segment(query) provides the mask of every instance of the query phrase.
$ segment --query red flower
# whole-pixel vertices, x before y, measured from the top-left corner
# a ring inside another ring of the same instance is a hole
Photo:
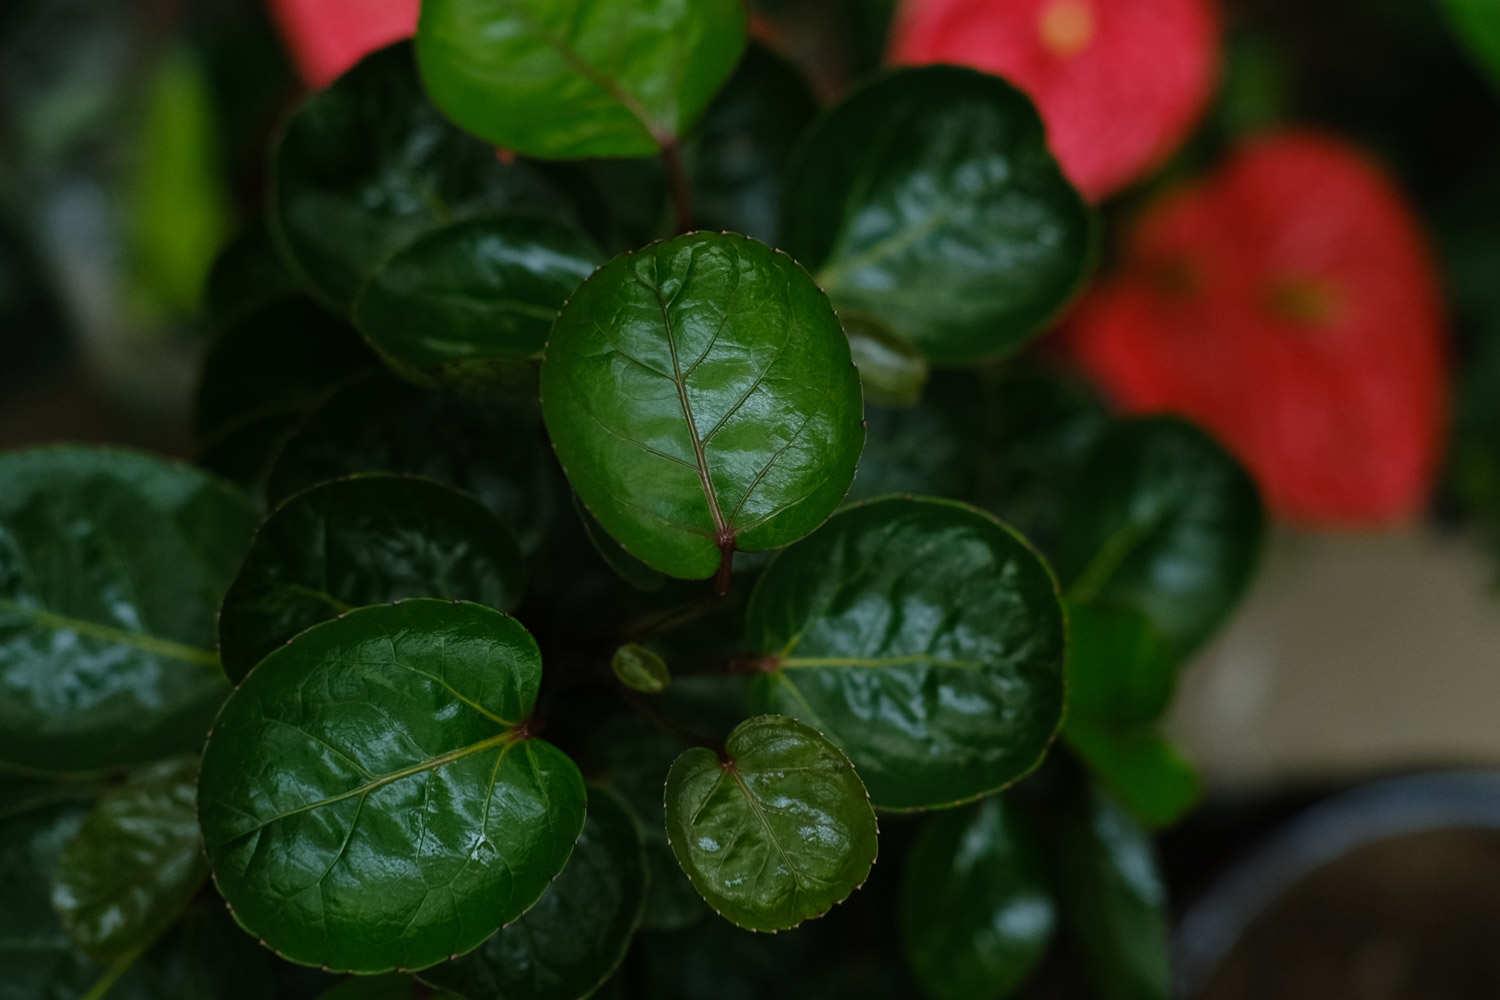
[[[1097,200],[1117,191],[1165,160],[1183,141],[1208,104],[1217,79],[1219,51],[1219,25],[1213,0],[905,0],[892,35],[891,61],[912,64],[947,62],[972,66],[1005,77],[1033,97],[1048,127],[1052,147],[1067,174],[1086,196]]]
[[[368,54],[391,43],[415,33],[420,5],[419,0],[269,0],[273,14],[304,80],[314,88],[326,86]]]
[[[1143,217],[1129,242],[1121,272],[1084,301],[1069,322],[1064,342],[1082,365],[1126,410],[1179,412],[1211,429],[1255,473],[1273,509],[1294,520],[1326,524],[1365,524],[1403,518],[1422,510],[1439,463],[1447,413],[1443,306],[1432,254],[1402,195],[1376,166],[1344,143],[1322,135],[1295,132],[1259,138],[1232,158],[1214,178],[1170,196]]]

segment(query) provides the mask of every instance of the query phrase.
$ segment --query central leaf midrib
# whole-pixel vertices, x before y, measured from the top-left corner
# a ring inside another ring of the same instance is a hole
[[[218,666],[219,660],[215,651],[140,632],[136,632],[7,600],[0,598],[0,612],[12,612],[28,618],[38,626],[56,631],[73,631],[85,636],[128,646],[149,653],[203,666]]]
[[[773,829],[759,802],[735,766],[731,766],[725,769],[733,780],[773,846],[791,874],[795,883],[800,887],[806,887],[815,883],[828,884],[829,880],[820,878],[804,872],[795,865]]]

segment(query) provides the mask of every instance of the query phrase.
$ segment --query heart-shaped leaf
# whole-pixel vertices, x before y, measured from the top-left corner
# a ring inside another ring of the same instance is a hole
[[[998,1000],[1012,995],[1042,960],[1054,930],[1057,912],[1047,884],[1045,861],[1023,816],[1003,798],[996,796],[968,809],[946,812],[927,821],[906,859],[900,915],[907,960],[924,994],[933,1000]]]
[[[1056,844],[1062,906],[1093,990],[1101,1000],[1164,1000],[1171,995],[1166,895],[1149,837],[1115,804],[1097,791],[1090,791],[1069,810]]]
[[[761,710],[790,714],[821,728],[854,759],[878,809],[902,810],[942,807],[989,795],[1028,774],[1039,763],[1061,724],[1064,698],[1064,616],[1050,569],[1026,542],[995,519],[963,504],[931,499],[890,498],[848,507],[808,540],[777,556],[752,593],[747,624],[750,646],[763,657],[752,697]]]
[[[367,339],[398,372],[411,374],[419,381],[500,361],[523,359],[540,354],[559,309],[602,260],[600,252],[573,227],[554,221],[519,216],[467,221],[428,232],[394,255],[376,271],[355,302],[354,318]]]
[[[303,421],[281,449],[268,481],[267,496],[276,503],[322,482],[368,473],[422,476],[471,495],[513,529],[524,554],[536,554],[566,501],[566,490],[547,445],[533,405],[518,405],[493,393],[482,398],[422,390],[380,373],[345,384]]]
[[[52,904],[74,941],[96,958],[106,961],[134,955],[157,938],[182,912],[209,875],[195,810],[197,759],[187,758],[158,764],[132,776],[127,783],[109,792],[100,800],[61,854],[52,891]]]
[[[556,323],[542,368],[543,413],[557,453],[576,492],[600,523],[634,555],[663,573],[692,580],[727,572],[733,552],[775,549],[804,536],[825,519],[849,489],[863,438],[860,389],[846,339],[825,297],[792,259],[746,237],[698,233],[656,244],[608,263],[580,288]]]
[[[961,364],[1010,352],[1046,326],[1076,292],[1093,264],[1095,218],[1048,152],[1042,123],[1028,98],[1001,79],[954,67],[897,70],[858,91],[816,125],[791,164],[784,203],[782,237],[786,248],[811,269],[843,315],[866,314],[913,344],[935,363]]]
[[[424,82],[434,101],[459,125],[491,143],[530,156],[557,159],[654,155],[697,120],[737,64],[746,42],[747,10],[738,0],[424,0],[418,29],[417,52]]]
[[[1175,418],[1143,418],[1118,423],[1096,441],[1070,497],[1055,561],[1071,602],[1134,609],[1145,614],[1178,661],[1190,654],[1220,625],[1245,591],[1256,565],[1264,531],[1264,517],[1255,485],[1241,466],[1201,430]]]
[[[1183,817],[1198,802],[1202,789],[1196,771],[1155,728],[1147,725],[1113,726],[1070,716],[1065,731],[1067,744],[1088,767],[1095,778],[1137,821],[1152,829],[1169,827]]]
[[[532,212],[557,200],[533,168],[523,164],[501,164],[492,148],[452,127],[427,100],[417,77],[410,45],[402,43],[370,55],[327,89],[313,94],[287,121],[271,158],[270,227],[282,254],[301,280],[342,312],[347,312],[364,282],[393,253],[436,226],[519,207]]]
[[[425,970],[420,979],[463,996],[515,1000],[574,1000],[592,995],[613,973],[623,959],[640,922],[646,897],[647,870],[640,834],[629,811],[610,793],[590,788],[587,821],[565,869],[537,904],[515,923],[500,930],[469,956]]]
[[[226,688],[213,647],[213,613],[249,541],[257,515],[245,495],[190,467],[131,452],[67,445],[0,455],[0,689],[0,761],[46,771],[86,771],[142,762],[196,749]]]
[[[520,600],[525,576],[518,546],[505,525],[474,499],[427,480],[379,475],[332,481],[300,493],[278,508],[260,528],[219,611],[219,652],[226,673],[236,684],[265,656],[303,630],[353,608],[415,597],[447,598],[509,609]]]
[[[679,863],[703,898],[720,914],[746,930],[781,931],[823,914],[862,885],[876,859],[877,822],[864,787],[848,758],[821,734],[796,720],[778,716],[759,716],[742,722],[729,736],[722,756],[705,748],[688,749],[675,761],[667,777],[665,798],[668,838]]]
[[[541,679],[541,659],[534,640],[516,621],[493,609],[455,601],[415,600],[358,610],[309,630],[261,662],[226,701],[205,748],[199,794],[200,821],[217,885],[243,926],[291,961],[365,973],[422,968],[471,949],[531,906],[563,868],[584,823],[585,788],[571,759],[526,730]]]

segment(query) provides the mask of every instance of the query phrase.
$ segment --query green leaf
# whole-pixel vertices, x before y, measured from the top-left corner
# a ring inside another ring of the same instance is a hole
[[[736,66],[745,45],[748,15],[740,0],[424,0],[415,44],[424,82],[435,103],[459,125],[495,145],[539,158],[566,159],[654,155],[695,122]]]
[[[574,495],[573,501],[588,540],[601,559],[616,575],[633,589],[650,593],[660,591],[668,583],[668,578],[647,566],[628,552],[610,536]]]
[[[536,905],[515,923],[501,930],[470,955],[422,972],[422,980],[463,996],[491,1000],[573,1000],[593,994],[621,964],[639,925],[646,897],[647,872],[640,834],[628,810],[610,793],[591,788],[587,822],[566,868]]]
[[[139,763],[197,749],[226,687],[213,646],[214,611],[250,539],[256,516],[248,497],[197,470],[139,453],[64,445],[0,455],[0,688],[0,761],[44,771],[87,771]]]
[[[436,229],[420,237],[381,265],[361,292],[354,306],[355,320],[367,339],[398,373],[412,373],[417,380],[505,360],[525,359],[541,353],[552,325],[565,301],[603,259],[588,238],[569,225],[544,219],[505,217],[470,221]]]
[[[566,492],[534,411],[493,394],[480,398],[420,390],[390,376],[379,374],[348,382],[309,415],[281,449],[266,489],[272,501],[280,501],[320,483],[363,473],[422,476],[471,495],[513,529],[524,554],[533,556],[541,547],[565,502]]]
[[[1024,817],[1002,797],[993,797],[972,808],[944,813],[925,822],[905,863],[900,915],[907,959],[925,995],[933,1000],[998,1000],[1012,995],[1037,967],[1050,942],[1056,922],[1055,906],[1045,879],[1045,864]]]
[[[701,580],[727,568],[734,550],[759,551],[782,547],[814,530],[842,499],[852,480],[863,438],[860,389],[846,339],[825,297],[792,259],[746,237],[700,233],[663,242],[610,261],[579,289],[556,323],[542,368],[543,413],[558,456],[579,497],[610,534],[637,558],[668,575]]]
[[[1027,97],[999,78],[956,67],[936,66],[893,71],[857,92],[819,121],[802,145],[790,169],[783,215],[783,245],[809,268],[840,310],[872,315],[939,365],[962,364],[1011,352],[1047,325],[1078,290],[1093,263],[1096,239],[1094,216],[1048,152],[1042,122]]]
[[[310,96],[288,119],[271,157],[270,227],[284,258],[303,282],[342,312],[347,312],[364,282],[388,257],[433,227],[517,208],[532,212],[545,211],[557,197],[527,164],[501,164],[492,148],[453,128],[428,101],[417,77],[410,46],[402,43],[368,56],[331,86]]]
[[[1081,758],[1098,781],[1139,822],[1152,829],[1166,828],[1177,822],[1195,805],[1201,794],[1201,785],[1196,771],[1159,732],[1149,726],[1111,726],[1070,717],[1065,730],[1066,742]]]
[[[1489,73],[1492,80],[1500,87],[1500,0],[1443,0],[1453,25],[1481,67]]]
[[[751,44],[735,73],[687,142],[684,153],[692,184],[694,218],[702,228],[740,232],[775,246],[779,227],[783,177],[797,140],[816,115],[819,106],[805,78],[794,65],[761,44]]]
[[[935,372],[920,400],[913,406],[871,405],[866,409],[867,436],[851,498],[864,500],[901,492],[963,500],[974,497],[979,473],[985,463],[974,458],[987,452],[983,431],[984,398],[977,380],[968,372]]]
[[[507,610],[519,603],[525,581],[519,548],[506,526],[474,499],[425,479],[376,475],[334,481],[306,490],[284,503],[263,524],[224,599],[219,616],[219,649],[226,675],[236,684],[265,656],[307,628],[357,607],[416,597],[471,601]]]
[[[75,947],[50,905],[50,881],[62,851],[81,826],[88,811],[86,804],[63,802],[0,819],[0,919],[0,965],[6,972],[0,979],[0,1000],[59,1000],[83,996],[103,970]]]
[[[197,758],[185,758],[149,767],[103,797],[61,854],[51,899],[64,927],[82,948],[103,962],[135,955],[158,938],[182,913],[209,875],[196,814]]]
[[[1165,889],[1159,874],[1150,838],[1120,808],[1099,792],[1091,792],[1066,818],[1056,845],[1060,870],[1060,899],[1095,996],[1103,1000],[1165,1000],[1170,994],[1169,934]]]
[[[681,867],[700,894],[717,912],[743,928],[761,931],[781,931],[822,915],[864,883],[877,854],[877,820],[863,785],[848,758],[817,731],[791,718],[759,715],[742,723],[729,735],[723,756],[702,747],[683,752],[668,772],[665,797],[668,839]]]
[[[1070,499],[1055,562],[1071,602],[1139,610],[1149,619],[1176,658],[1185,658],[1219,627],[1245,591],[1255,569],[1264,532],[1264,517],[1255,485],[1243,468],[1201,430],[1174,418],[1144,418],[1120,422],[1097,440]]]
[[[1068,607],[1069,627],[1068,673],[1069,717],[1120,726],[1152,723],[1160,717],[1170,704],[1176,681],[1176,662],[1146,615],[1132,609],[1070,603]]]
[[[943,807],[989,795],[1020,779],[1039,764],[1061,723],[1064,697],[1064,617],[1050,569],[1026,542],[994,518],[961,504],[931,499],[890,498],[847,507],[810,539],[777,557],[752,593],[747,625],[750,647],[764,657],[752,691],[757,708],[796,716],[826,732],[854,760],[878,809],[901,810]]]
[[[921,400],[929,374],[927,362],[915,348],[893,336],[877,323],[860,317],[845,315],[843,319],[850,342],[852,356],[859,372],[866,400],[879,405],[898,407],[916,406]]]
[[[573,761],[526,730],[541,679],[540,655],[530,634],[503,613],[474,604],[417,600],[357,610],[309,630],[261,662],[224,704],[204,752],[199,797],[200,820],[217,884],[242,926],[291,961],[362,973],[422,968],[469,950],[530,907],[563,868],[584,821],[585,789]]]
[[[647,694],[658,694],[665,690],[671,682],[670,673],[666,663],[658,653],[638,643],[627,643],[617,648],[612,656],[611,667],[617,679],[628,688]]]

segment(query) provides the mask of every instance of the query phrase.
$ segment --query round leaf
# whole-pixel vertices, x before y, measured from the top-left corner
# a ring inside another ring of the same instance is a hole
[[[512,527],[524,554],[535,554],[555,520],[566,493],[534,412],[494,397],[479,399],[417,389],[390,376],[379,374],[347,383],[308,416],[281,449],[266,489],[272,501],[281,501],[322,482],[368,472],[420,476],[468,493]]]
[[[574,228],[551,220],[509,217],[469,221],[433,230],[394,255],[377,270],[356,301],[354,319],[368,340],[397,371],[421,374],[467,368],[500,360],[522,359],[540,354],[559,309],[602,260],[598,250]]]
[[[677,860],[699,893],[717,912],[743,928],[761,931],[783,930],[825,913],[865,882],[877,853],[877,823],[864,787],[849,760],[820,733],[790,718],[760,715],[741,724],[728,737],[724,757],[704,748],[689,749],[675,761],[667,777],[665,797],[668,838]]]
[[[558,159],[654,155],[695,121],[736,66],[745,45],[748,18],[742,0],[424,0],[415,44],[423,79],[436,104],[458,124],[491,143],[530,156]]]
[[[64,927],[81,947],[102,961],[132,955],[156,939],[180,915],[209,874],[195,811],[197,759],[187,758],[148,768],[102,798],[61,854],[51,897]]]
[[[861,392],[846,340],[825,297],[792,259],[746,237],[700,233],[673,239],[612,260],[579,289],[556,323],[542,369],[543,413],[556,450],[577,494],[608,532],[643,562],[669,575],[699,580],[727,567],[731,552],[776,549],[804,536],[825,519],[848,491],[863,440]]]
[[[474,499],[427,480],[387,476],[369,476],[335,481],[311,488],[287,501],[264,522],[226,595],[219,616],[219,648],[225,672],[236,684],[265,656],[303,630],[353,608],[414,597],[461,599],[508,610],[520,600],[524,575],[520,552],[508,529]]]
[[[1045,327],[1078,289],[1093,263],[1095,236],[1094,217],[1047,150],[1043,125],[1029,99],[1001,79],[954,66],[897,70],[858,91],[816,125],[790,167],[783,213],[783,245],[814,272],[841,312],[868,314],[914,345],[935,363],[959,364],[1010,352]]]
[[[517,622],[498,611],[467,603],[416,600],[358,610],[309,630],[261,662],[224,704],[204,752],[199,795],[200,819],[216,882],[242,926],[291,961],[365,973],[422,968],[473,948],[536,901],[563,867],[584,822],[585,789],[573,761],[526,730],[542,674],[535,642]]]
[[[993,797],[973,808],[941,814],[924,825],[906,861],[900,914],[907,959],[926,997],[936,1000],[999,1000],[1012,995],[1038,965],[1050,942],[1056,922],[1055,907],[1046,883],[1045,863],[1022,816],[1001,797]]]
[[[301,279],[341,311],[348,311],[365,280],[393,253],[435,226],[518,207],[534,210],[554,197],[530,166],[500,163],[493,149],[452,127],[429,103],[418,80],[410,46],[401,43],[370,55],[328,88],[312,95],[287,121],[271,158],[270,227],[281,251]]]
[[[226,688],[213,647],[213,613],[250,539],[257,518],[248,497],[193,468],[130,452],[69,445],[0,455],[0,690],[0,761],[46,771],[86,771],[147,761],[196,749]]]
[[[1068,501],[1066,525],[1057,553],[1057,565],[1071,601],[1135,609],[1146,615],[1177,659],[1187,656],[1220,625],[1244,592],[1255,568],[1264,530],[1264,518],[1255,485],[1242,467],[1202,431],[1176,418],[1147,418],[1120,422],[1097,440]]]
[[[648,648],[636,643],[628,643],[617,648],[612,656],[611,667],[617,679],[628,688],[647,694],[659,694],[667,688],[671,679],[667,664],[660,655]]]
[[[752,694],[760,710],[786,713],[818,726],[851,756],[879,809],[902,810],[942,807],[992,794],[1036,768],[1061,723],[1064,698],[1064,618],[1053,578],[1045,563],[1022,539],[993,518],[961,504],[931,499],[888,498],[846,508],[807,541],[780,555],[764,573],[751,598],[747,626],[751,647],[764,657]]]
[[[464,996],[500,1000],[573,1000],[591,995],[611,976],[625,956],[640,922],[646,897],[647,871],[640,835],[628,810],[611,793],[590,789],[588,818],[567,866],[538,903],[515,923],[500,930],[471,955],[424,971],[422,980]]]

